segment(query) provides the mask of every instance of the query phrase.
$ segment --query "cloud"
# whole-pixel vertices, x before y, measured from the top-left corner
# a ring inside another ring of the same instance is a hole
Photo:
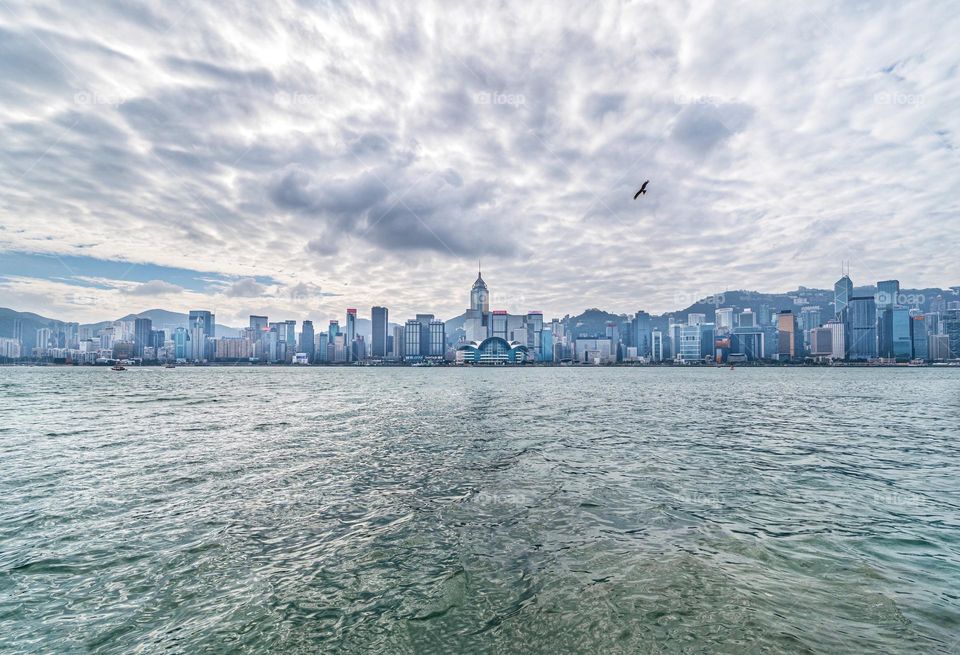
[[[183,288],[174,284],[160,280],[151,280],[140,284],[126,291],[127,294],[138,296],[154,296],[176,294],[183,292]]]
[[[397,318],[422,310],[450,316],[462,312],[479,257],[493,292],[528,299],[533,308],[560,315],[589,303],[614,311],[670,310],[678,289],[758,288],[776,290],[832,284],[841,260],[850,261],[857,284],[898,276],[907,287],[957,284],[960,262],[948,245],[960,241],[960,170],[954,164],[959,128],[958,46],[948,37],[956,20],[944,3],[854,5],[820,2],[774,7],[612,2],[593,7],[541,1],[519,7],[491,5],[457,11],[431,0],[403,9],[372,1],[312,8],[294,0],[282,0],[275,11],[212,4],[193,8],[187,22],[176,5],[132,5],[111,1],[93,6],[12,4],[0,13],[0,175],[13,182],[0,188],[0,250],[67,256],[78,251],[107,263],[129,259],[167,268],[202,270],[233,282],[179,294],[180,301],[217,305],[218,316],[263,304],[263,311],[307,311],[285,291],[304,282],[324,290],[310,295],[309,308],[341,316],[343,303],[362,307],[387,303]],[[31,303],[44,294],[23,282],[17,287]],[[643,179],[651,179],[647,197],[631,197]],[[81,305],[62,301],[65,316]],[[100,295],[101,309],[116,301]]]
[[[236,281],[231,284],[225,289],[224,293],[227,297],[238,298],[249,298],[262,296],[267,294],[267,288],[263,285],[259,283],[253,278],[245,278]]]

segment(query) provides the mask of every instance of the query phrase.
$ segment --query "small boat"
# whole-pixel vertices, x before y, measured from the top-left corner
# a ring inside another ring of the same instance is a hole
[[[125,371],[126,369],[118,360],[111,368],[111,370],[116,371]]]
[[[167,363],[164,368],[171,369],[175,368],[175,364],[171,363]]]

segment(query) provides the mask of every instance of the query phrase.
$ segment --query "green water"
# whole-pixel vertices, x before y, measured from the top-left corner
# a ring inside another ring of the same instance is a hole
[[[960,369],[505,369],[188,368],[164,369],[1,368],[0,389],[0,652],[7,653],[645,653],[960,653]]]

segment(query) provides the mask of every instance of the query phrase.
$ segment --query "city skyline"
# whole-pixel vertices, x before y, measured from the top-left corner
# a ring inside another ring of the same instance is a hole
[[[284,316],[299,322],[304,320],[323,323],[329,320],[342,319],[346,307],[357,305],[359,320],[373,321],[373,310],[386,309],[395,316],[412,316],[427,309],[443,321],[461,317],[464,312],[463,307],[448,315],[435,311],[436,306],[457,306],[457,299],[427,298],[415,305],[415,309],[408,311],[399,309],[387,302],[366,307],[340,299],[331,300],[331,310],[305,309],[301,306],[291,309],[268,312],[269,304],[254,308],[242,315],[225,314],[215,306],[203,302],[188,305],[182,304],[162,306],[141,300],[145,306],[138,310],[131,306],[122,307],[118,316],[94,313],[89,320],[78,320],[48,311],[9,306],[0,306],[18,313],[33,313],[54,320],[88,325],[119,320],[124,316],[137,315],[152,311],[176,312],[186,315],[199,306],[207,307],[217,317],[217,323],[233,329],[240,329],[251,316]],[[703,302],[719,307],[724,304],[724,295],[730,293],[788,296],[802,290],[809,291],[833,292],[838,279],[851,279],[852,275],[843,267],[843,272],[830,283],[822,287],[800,284],[790,289],[763,291],[757,288],[734,289],[729,287],[705,293],[683,290],[673,293],[673,308],[662,311],[648,310],[653,315],[664,316],[685,311],[690,306]],[[535,295],[499,293],[490,291],[487,301],[490,310],[501,310],[513,314],[524,314],[531,310],[558,317],[571,316],[594,309],[617,315],[630,316],[640,308],[647,312],[649,306],[640,300],[628,304],[630,310],[617,311],[583,298],[582,307],[576,307],[570,302],[568,310],[557,312],[545,312],[534,303],[529,303],[526,297]],[[937,287],[919,287],[915,285],[901,284],[903,290],[936,289],[946,293],[960,294],[960,284]],[[861,283],[852,282],[851,293],[855,290],[878,289],[878,281]],[[98,304],[92,303],[93,312],[97,312]],[[455,296],[464,296],[462,287]],[[929,299],[921,298],[921,304]],[[391,319],[390,324],[398,323]]]
[[[361,319],[357,307],[347,307],[342,318],[330,318],[326,332],[311,319],[298,320],[250,313],[247,327],[218,326],[215,311],[193,308],[185,315],[158,309],[85,326],[75,322],[49,321],[20,313],[3,316],[0,325],[0,361],[7,363],[34,361],[89,365],[128,361],[162,364],[184,363],[440,365],[451,364],[628,364],[844,363],[921,364],[956,360],[960,354],[960,288],[914,290],[901,286],[899,279],[878,280],[874,286],[856,286],[846,271],[834,284],[832,290],[801,288],[787,295],[737,291],[700,298],[680,311],[655,316],[639,307],[634,314],[613,314],[589,308],[582,315],[545,318],[542,311],[510,312],[491,303],[494,294],[478,269],[464,313],[446,320],[424,311],[398,323],[389,321],[389,306],[372,306],[369,319]]]
[[[4,45],[0,169],[13,182],[0,191],[0,304],[72,320],[119,315],[145,296],[161,307],[215,307],[219,315],[288,314],[307,304],[320,315],[337,315],[342,305],[386,305],[405,316],[435,298],[437,315],[458,314],[457,288],[481,256],[501,295],[553,315],[569,312],[570,289],[613,312],[670,311],[676,294],[705,295],[729,288],[787,291],[795,279],[822,289],[832,284],[840,261],[850,261],[856,279],[880,280],[894,271],[914,287],[945,287],[960,281],[956,151],[957,120],[952,17],[946,5],[753,7],[612,4],[557,12],[553,4],[496,11],[479,7],[452,13],[430,3],[407,10],[358,3],[316,11],[291,3],[271,12],[248,9],[101,6],[45,8],[13,3],[0,13]],[[648,193],[635,202],[631,197],[642,180],[650,179]]]

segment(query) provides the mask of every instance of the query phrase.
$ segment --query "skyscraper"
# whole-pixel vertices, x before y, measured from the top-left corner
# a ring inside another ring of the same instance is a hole
[[[796,317],[791,310],[783,310],[778,315],[777,319],[778,341],[778,359],[783,360],[791,360],[798,359],[800,355],[798,327]]]
[[[886,280],[877,282],[877,292],[875,296],[876,307],[878,314],[885,309],[897,304],[900,293],[900,284],[898,280]]]
[[[315,361],[315,336],[313,324],[311,320],[304,320],[302,323],[302,329],[300,335],[299,352],[306,354],[309,362]]]
[[[209,311],[205,310],[189,310],[188,321],[191,331],[197,320],[202,321],[202,328],[206,337],[215,337],[215,315]]]
[[[354,353],[353,342],[356,336],[356,318],[357,310],[354,308],[348,308],[346,311],[345,336],[345,346],[347,350],[347,362],[354,361]]]
[[[848,358],[852,360],[867,360],[877,357],[877,315],[875,298],[871,296],[849,298],[847,326],[850,332],[848,339]]]
[[[151,346],[151,340],[152,322],[150,318],[136,318],[134,322],[134,353],[136,357],[143,357],[144,349]]]
[[[635,315],[632,321],[632,328],[634,344],[637,348],[637,355],[640,357],[649,358],[652,353],[652,330],[651,317],[647,312],[638,310]]]
[[[372,331],[371,354],[373,358],[382,358],[387,356],[388,318],[388,310],[386,307],[374,306],[371,310]]]
[[[849,276],[845,274],[834,284],[834,295],[835,293],[834,307],[835,317],[842,320],[843,313],[847,308],[850,300],[853,295],[853,284]]]

